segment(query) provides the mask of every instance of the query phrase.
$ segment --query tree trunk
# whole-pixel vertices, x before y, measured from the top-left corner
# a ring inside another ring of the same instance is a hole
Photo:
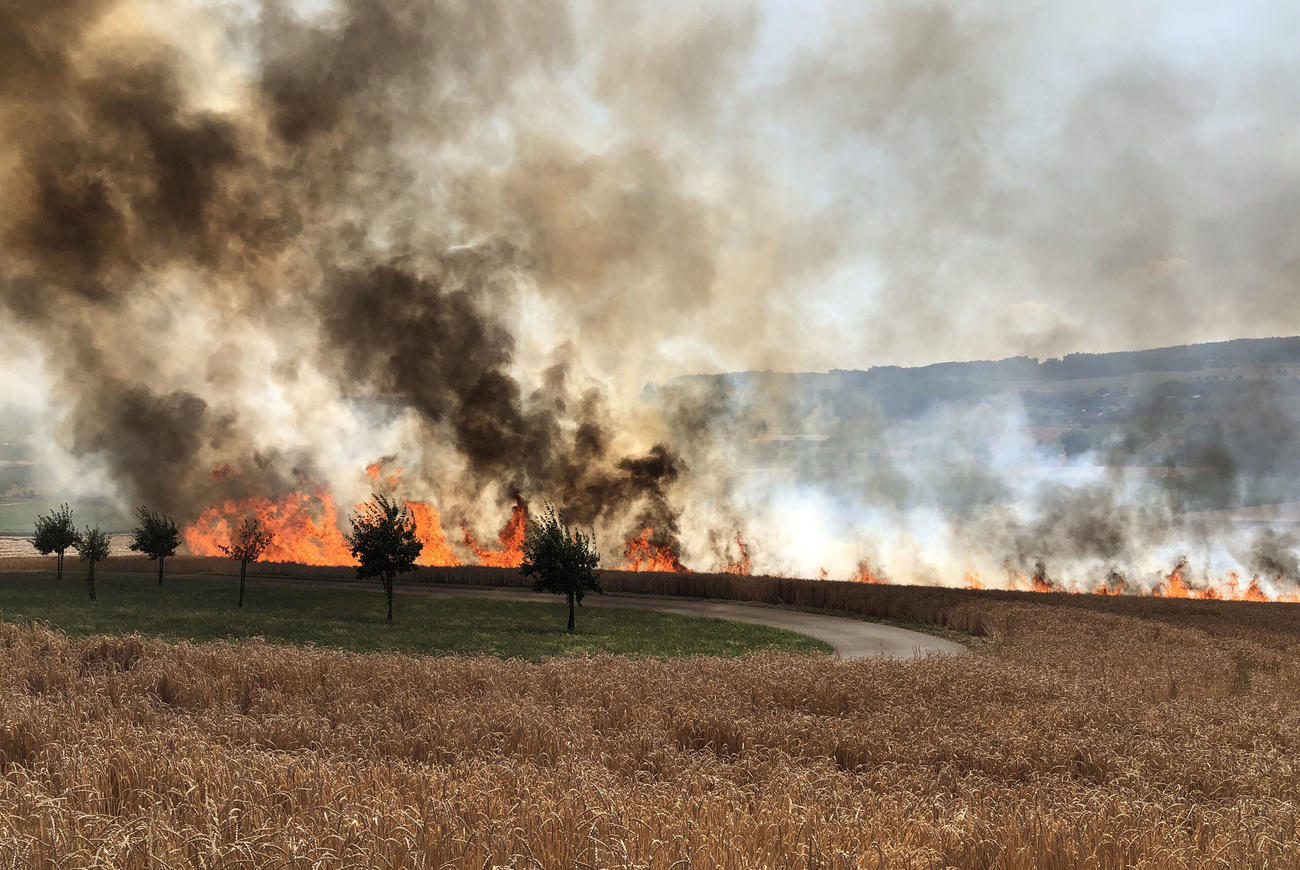
[[[567,631],[572,634],[575,630],[575,594],[570,591],[567,596],[569,611]]]
[[[95,581],[94,573],[95,569],[95,561],[90,559],[87,581],[88,583],[89,597],[92,601],[96,598]]]
[[[239,599],[238,606],[242,608],[244,601],[245,587],[246,571],[247,561],[241,561],[241,571],[240,578]]]
[[[64,550],[59,550],[57,554],[57,575],[56,579],[60,582],[62,578]]]
[[[159,564],[158,573],[158,584],[160,588],[163,584],[164,566],[165,557],[160,556],[158,560]]]
[[[390,622],[393,620],[393,578],[390,576],[386,576],[384,582],[387,598],[388,608],[387,621]]]

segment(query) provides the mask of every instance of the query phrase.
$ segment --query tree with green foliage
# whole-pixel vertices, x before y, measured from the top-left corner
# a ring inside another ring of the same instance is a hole
[[[587,591],[603,592],[599,584],[597,567],[599,560],[593,537],[578,530],[570,530],[563,517],[549,502],[542,517],[529,520],[525,535],[521,573],[534,578],[533,589],[540,592],[548,592],[565,595],[569,606],[567,632],[575,632],[575,605],[580,603]]]
[[[413,570],[415,561],[422,551],[423,545],[416,536],[415,520],[406,504],[373,493],[371,500],[360,506],[351,516],[352,532],[347,537],[352,553],[358,560],[357,577],[361,579],[372,577],[380,577],[387,597],[389,623],[393,618],[393,584],[396,575]]]
[[[246,580],[246,570],[249,562],[256,562],[273,540],[273,533],[263,527],[258,518],[246,518],[229,545],[219,545],[223,552],[240,562],[240,580],[238,605],[241,609],[244,603]]]
[[[150,559],[158,561],[158,586],[163,585],[165,559],[173,555],[180,544],[180,534],[176,523],[172,518],[141,505],[136,511],[139,524],[133,531],[133,537],[128,549],[143,553]]]
[[[78,535],[74,543],[75,548],[83,561],[88,561],[88,570],[87,581],[90,599],[94,600],[96,596],[95,583],[95,564],[107,558],[109,554],[110,544],[108,535],[96,527],[92,528],[87,527],[84,532]]]
[[[57,579],[62,580],[64,556],[67,549],[74,547],[79,535],[73,521],[72,511],[65,502],[60,508],[51,510],[48,515],[36,517],[34,535],[29,541],[36,550],[43,555],[57,554]]]

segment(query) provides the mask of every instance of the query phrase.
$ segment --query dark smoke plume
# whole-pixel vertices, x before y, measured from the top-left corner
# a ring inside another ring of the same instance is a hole
[[[137,359],[113,347],[155,323],[167,329],[167,300],[154,292],[161,273],[182,270],[197,274],[194,287],[230,331],[300,328],[319,317],[326,342],[321,355],[351,395],[368,388],[383,402],[415,412],[433,435],[446,435],[466,462],[469,488],[495,483],[508,491],[563,498],[588,521],[636,507],[672,534],[676,518],[646,461],[611,455],[604,405],[596,394],[568,396],[562,372],[536,392],[528,393],[514,376],[514,336],[495,311],[507,304],[521,273],[568,270],[562,240],[525,233],[526,250],[508,240],[509,226],[486,226],[500,241],[436,252],[441,238],[498,215],[457,215],[431,203],[424,214],[400,193],[413,179],[394,151],[457,141],[525,76],[551,68],[567,56],[567,13],[559,5],[535,5],[525,12],[485,3],[466,7],[356,0],[318,21],[303,21],[287,6],[267,3],[254,27],[262,53],[253,87],[261,93],[231,114],[203,111],[185,85],[189,72],[169,45],[144,36],[83,62],[94,28],[130,4],[11,5],[0,14],[9,63],[4,115],[28,121],[29,134],[8,137],[7,152],[20,168],[9,181],[17,207],[5,228],[5,248],[13,263],[4,277],[4,306],[53,345],[50,356],[67,364],[60,399],[68,408],[69,446],[77,455],[101,457],[128,495],[191,516],[214,495],[212,467],[238,469],[217,479],[273,494],[314,471],[296,463],[292,474],[265,467],[265,453],[252,446],[259,423],[185,390],[160,388],[155,359]],[[213,393],[246,389],[247,369],[216,356],[203,361]],[[280,382],[295,380],[298,365],[280,360],[270,374]],[[620,255],[599,257],[604,269]]]

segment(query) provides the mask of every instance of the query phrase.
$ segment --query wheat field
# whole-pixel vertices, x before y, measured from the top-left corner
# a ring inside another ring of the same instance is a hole
[[[596,657],[545,661],[357,655],[252,643],[172,646],[134,636],[70,640],[46,629],[0,625],[0,867],[239,868],[1123,868],[1300,867],[1300,650],[1296,606],[1161,601],[1159,613],[1120,615],[1098,604],[1071,607],[1046,596],[1036,601],[973,598],[988,635],[975,655],[904,663],[776,654],[662,661]]]

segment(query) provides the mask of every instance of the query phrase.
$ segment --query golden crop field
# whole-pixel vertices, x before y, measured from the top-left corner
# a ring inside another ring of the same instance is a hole
[[[989,632],[974,655],[907,663],[780,655],[667,661],[594,658],[529,663],[488,659],[365,656],[246,643],[171,646],[134,637],[70,641],[55,632],[0,624],[0,867],[370,868],[1053,868],[1296,867],[1300,861],[1300,606],[1210,602],[1114,602],[1087,596],[984,596],[971,592],[958,605]],[[934,601],[932,592],[893,587],[894,601]]]

